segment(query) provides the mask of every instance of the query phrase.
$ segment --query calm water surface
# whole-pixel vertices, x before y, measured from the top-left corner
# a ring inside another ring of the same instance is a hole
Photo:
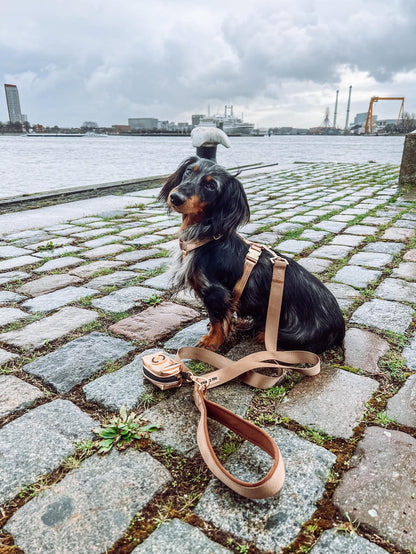
[[[51,190],[68,188],[172,173],[182,159],[195,153],[189,137],[119,137],[115,136],[70,138],[20,137],[0,136],[0,198]],[[258,162],[271,163],[278,162],[280,166],[286,168],[296,161],[366,162],[371,160],[382,163],[400,164],[405,137],[284,136],[266,137],[230,137],[232,148],[218,147],[217,161],[228,168]]]

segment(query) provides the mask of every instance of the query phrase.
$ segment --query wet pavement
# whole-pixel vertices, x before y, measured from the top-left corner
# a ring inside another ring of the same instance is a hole
[[[208,473],[199,457],[196,441],[197,414],[188,387],[162,393],[142,379],[141,353],[163,348],[174,353],[178,347],[195,345],[207,327],[207,314],[192,294],[171,290],[169,267],[180,219],[156,202],[157,188],[0,215],[0,497],[2,508],[0,551],[33,553],[174,552],[226,552],[399,553],[416,551],[416,368],[415,316],[416,296],[416,200],[397,187],[398,166],[374,164],[308,163],[281,170],[254,171],[241,177],[251,206],[251,222],[240,230],[244,236],[273,246],[297,260],[329,286],[343,310],[348,329],[344,345],[324,354],[321,374],[313,378],[290,376],[286,382],[266,393],[234,382],[212,391],[211,398],[260,425],[275,439],[285,460],[286,480],[281,493],[272,499],[248,500],[235,495]],[[162,427],[145,444],[100,456],[93,430],[123,407],[143,414],[143,418]],[[268,469],[268,456],[249,444],[242,444],[218,425],[212,425],[212,441],[227,468],[241,480],[256,479]],[[258,347],[247,333],[229,338],[222,351],[238,358]]]

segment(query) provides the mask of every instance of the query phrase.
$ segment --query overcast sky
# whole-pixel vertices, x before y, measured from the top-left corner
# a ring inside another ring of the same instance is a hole
[[[352,84],[351,121],[357,112],[367,112],[370,96],[405,96],[405,111],[416,112],[416,0],[104,0],[16,0],[2,3],[0,23],[0,71],[3,82],[18,85],[22,109],[32,124],[80,126],[85,120],[97,121],[99,125],[126,124],[129,117],[154,117],[161,120],[190,121],[192,113],[223,112],[225,104],[233,104],[235,113],[260,126],[281,126],[310,127],[322,124],[327,107],[333,119],[336,90],[339,89],[338,125],[343,127],[345,123],[348,88]],[[375,111],[379,117],[397,118],[400,105],[397,101],[378,102]],[[8,120],[5,96],[0,104],[0,121]]]

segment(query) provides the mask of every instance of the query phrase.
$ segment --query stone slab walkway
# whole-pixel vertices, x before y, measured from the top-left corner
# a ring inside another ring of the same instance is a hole
[[[171,290],[169,267],[181,219],[156,202],[156,189],[0,215],[0,552],[11,547],[16,553],[167,552],[327,553],[402,554],[416,551],[416,203],[397,187],[398,167],[374,164],[311,163],[293,165],[292,169],[245,172],[242,177],[251,209],[251,222],[240,231],[247,237],[281,249],[319,277],[333,293],[343,311],[348,329],[344,346],[324,354],[321,375],[301,379],[293,375],[269,391],[256,390],[235,382],[210,392],[214,400],[263,427],[277,442],[286,463],[286,482],[280,494],[268,500],[247,500],[232,493],[208,472],[199,457],[195,434],[198,418],[189,387],[163,393],[143,379],[141,356],[164,348],[173,353],[180,347],[195,345],[207,329],[207,313],[192,295]],[[93,429],[108,422],[124,406],[161,427],[139,446],[101,456]],[[209,424],[216,452],[229,470],[242,479],[257,479],[268,470],[270,458],[254,446],[241,442],[217,424]],[[260,348],[246,332],[239,332],[221,350],[235,359]],[[207,371],[203,364],[193,364],[196,372]]]

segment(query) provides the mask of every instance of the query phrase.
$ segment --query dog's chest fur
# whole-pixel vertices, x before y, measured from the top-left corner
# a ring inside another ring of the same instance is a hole
[[[172,266],[172,271],[173,275],[172,280],[174,287],[179,290],[190,288],[194,290],[197,295],[201,295],[202,287],[209,285],[206,278],[201,271],[196,271],[195,256],[195,251],[190,251],[184,257],[182,251],[179,247],[174,256]]]

